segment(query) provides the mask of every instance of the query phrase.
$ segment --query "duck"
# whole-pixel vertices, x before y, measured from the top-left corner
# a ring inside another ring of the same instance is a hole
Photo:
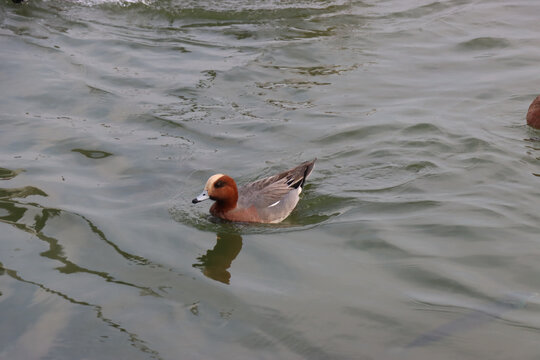
[[[527,124],[531,127],[536,129],[540,129],[540,95],[533,100],[533,101],[529,107],[528,111],[526,115]]]
[[[279,223],[289,216],[296,206],[307,178],[312,172],[316,159],[304,162],[293,168],[282,172],[244,185],[238,188],[234,179],[228,175],[220,173],[210,176],[201,194],[192,200],[193,205],[208,199],[215,201],[209,210],[212,215],[221,219],[233,222],[260,223]]]

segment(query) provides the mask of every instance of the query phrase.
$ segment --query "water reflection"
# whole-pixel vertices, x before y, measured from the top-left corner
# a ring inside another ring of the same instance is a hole
[[[0,167],[0,180],[8,180],[13,178],[23,171],[24,170],[19,169],[17,170],[13,170]]]
[[[70,220],[74,227],[77,222],[75,219],[81,220],[80,224],[90,230],[89,236],[98,238],[107,244],[117,253],[130,262],[139,265],[145,265],[149,263],[147,259],[125,252],[107,238],[102,230],[98,226],[82,215],[58,209],[44,207],[35,202],[28,203],[18,200],[31,196],[48,196],[44,191],[32,186],[17,188],[0,188],[0,223],[7,224],[32,235],[36,238],[48,244],[49,248],[38,255],[61,263],[56,269],[60,274],[67,275],[78,273],[92,274],[106,282],[138,289],[141,294],[161,297],[152,288],[121,280],[105,271],[83,267],[69,259],[62,243],[64,239],[50,236],[45,233],[46,228],[53,218],[68,217],[74,216],[75,218]],[[80,305],[94,309],[97,318],[108,326],[127,336],[132,346],[145,353],[149,354],[154,358],[160,358],[158,352],[148,347],[142,339],[135,333],[125,328],[119,323],[104,315],[102,305],[89,302],[50,286],[45,282],[31,280],[21,275],[17,269],[10,268],[0,262],[0,275],[7,275],[18,282],[38,287],[48,293],[56,295],[74,304]],[[8,180],[18,175],[18,171],[0,168],[0,178]]]
[[[23,198],[32,195],[47,196],[47,194],[41,190],[31,186],[10,189],[0,188],[0,221],[14,226],[19,229],[34,235],[39,239],[49,244],[49,250],[45,251],[41,255],[50,259],[58,261],[65,265],[58,268],[59,271],[67,274],[79,272],[83,272],[97,275],[110,282],[136,287],[151,295],[158,296],[156,292],[149,288],[143,288],[133,284],[114,279],[113,277],[105,272],[84,268],[72,262],[64,254],[63,247],[58,239],[47,235],[43,231],[48,221],[55,217],[61,216],[65,212],[59,209],[41,207],[41,206],[35,203],[22,203],[12,198]],[[127,253],[106,238],[105,234],[94,224],[89,220],[83,216],[78,214],[72,214],[83,220],[88,226],[94,235],[109,245],[119,254],[126,259],[137,264],[148,264],[147,260],[141,257]],[[26,223],[29,219],[33,220],[33,223]],[[29,213],[32,216],[24,216]]]
[[[78,149],[72,149],[72,152],[77,152],[91,159],[100,159],[108,157],[114,155],[111,153],[99,150],[88,150],[82,149],[76,148]]]
[[[198,263],[193,264],[193,267],[199,268],[205,276],[212,279],[226,284],[230,284],[231,273],[227,270],[230,268],[233,261],[241,251],[242,245],[242,238],[238,233],[232,232],[218,232],[216,238],[216,243],[213,249],[209,249],[206,254],[197,258]]]

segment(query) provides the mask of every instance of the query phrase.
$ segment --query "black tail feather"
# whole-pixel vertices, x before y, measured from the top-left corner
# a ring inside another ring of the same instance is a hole
[[[309,162],[304,163],[306,164],[306,165],[303,176],[302,177],[299,182],[293,185],[294,188],[303,187],[307,178],[311,172],[314,166],[314,162],[317,160],[316,158]]]

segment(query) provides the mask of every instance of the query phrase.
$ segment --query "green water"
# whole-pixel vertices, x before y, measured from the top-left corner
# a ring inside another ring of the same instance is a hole
[[[427,0],[307,1],[91,1],[29,0],[24,4],[0,1],[0,359],[538,359],[540,266],[540,134],[524,125],[528,104],[539,94],[540,10],[536,0],[431,1]],[[207,203],[191,204],[212,173],[227,173],[242,183],[283,170],[315,157],[319,158],[293,214],[279,225],[229,224],[210,217]],[[500,301],[515,293],[525,294],[523,304],[511,307]]]

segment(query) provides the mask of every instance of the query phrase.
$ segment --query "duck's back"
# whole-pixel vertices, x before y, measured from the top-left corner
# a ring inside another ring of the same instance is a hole
[[[279,222],[286,218],[292,211],[298,203],[300,193],[307,177],[312,171],[316,159],[311,161],[305,162],[294,168],[275,175],[245,185],[239,188],[239,197],[237,207],[241,209],[254,208],[263,222]]]

